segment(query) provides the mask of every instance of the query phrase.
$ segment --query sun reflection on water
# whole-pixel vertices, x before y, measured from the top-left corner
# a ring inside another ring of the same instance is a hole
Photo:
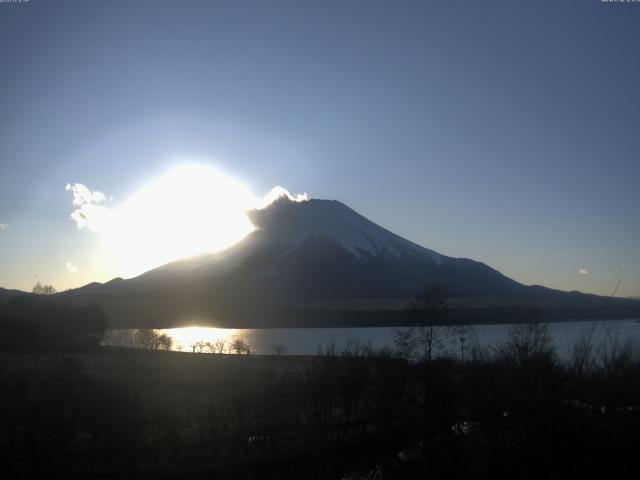
[[[230,329],[210,327],[195,327],[190,327],[163,329],[161,332],[169,336],[173,341],[171,350],[216,353],[226,353],[230,351],[231,345],[235,338],[238,331],[237,329]]]

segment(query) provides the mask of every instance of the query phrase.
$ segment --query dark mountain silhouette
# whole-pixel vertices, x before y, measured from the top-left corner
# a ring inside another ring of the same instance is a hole
[[[117,278],[104,284],[93,283],[63,294],[78,301],[92,300],[102,306],[112,322],[128,324],[214,322],[230,325],[321,324],[340,324],[342,316],[336,312],[359,311],[359,323],[367,323],[365,312],[396,310],[401,303],[390,299],[411,299],[423,286],[442,284],[452,297],[450,301],[453,308],[474,309],[501,308],[620,308],[622,301],[574,292],[568,293],[537,286],[524,286],[484,264],[470,259],[449,257],[415,244],[373,223],[338,201],[316,200],[297,202],[283,196],[265,208],[248,212],[256,229],[241,241],[227,250],[172,262],[128,280]],[[384,322],[394,315],[378,318],[374,323]]]
[[[13,289],[7,289],[0,287],[0,300],[17,296],[21,296],[30,295],[30,293],[19,290]]]

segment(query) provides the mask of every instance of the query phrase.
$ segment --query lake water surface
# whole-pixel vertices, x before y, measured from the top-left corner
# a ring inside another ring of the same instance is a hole
[[[285,353],[292,355],[314,355],[329,350],[339,354],[346,349],[368,346],[375,350],[394,347],[395,327],[351,328],[285,328],[263,329],[224,329],[209,327],[185,327],[158,331],[172,338],[172,351],[234,353],[234,341],[241,339],[251,353],[260,354]],[[549,330],[559,358],[568,358],[574,345],[589,337],[596,348],[602,345],[621,345],[628,340],[640,345],[640,320],[634,319],[614,320],[571,321],[548,323]],[[508,324],[466,326],[463,332],[441,336],[444,340],[441,352],[460,352],[460,337],[464,338],[465,350],[477,345],[491,348],[508,341],[512,325]],[[102,345],[119,346],[140,346],[136,342],[138,330],[110,330],[105,337]]]

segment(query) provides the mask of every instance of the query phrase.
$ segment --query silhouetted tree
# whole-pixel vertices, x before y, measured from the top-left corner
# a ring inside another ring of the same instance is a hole
[[[200,340],[195,342],[191,345],[192,347],[192,352],[195,353],[203,353],[206,349],[210,347],[210,342],[207,342],[203,340]]]
[[[498,347],[498,352],[500,356],[519,365],[523,365],[532,360],[553,360],[555,353],[553,341],[546,323],[536,322],[517,324],[512,326],[509,332],[509,341]]]
[[[394,339],[395,353],[398,357],[409,360],[415,356],[416,348],[416,336],[413,327],[407,327],[405,328],[399,328],[394,331]]]
[[[224,353],[226,344],[226,340],[222,338],[213,342],[212,349],[211,349],[213,353],[221,354]]]
[[[39,282],[38,281],[34,287],[33,286],[32,293],[42,295],[51,295],[57,293],[57,291],[52,285],[44,284],[44,285]]]
[[[444,287],[436,285],[425,289],[410,302],[409,309],[411,324],[410,328],[396,332],[396,348],[409,358],[416,356],[431,365],[434,354],[438,348],[442,348],[445,335],[454,333],[453,327],[448,324],[448,306],[446,301],[447,293]]]
[[[234,353],[239,354],[246,353],[250,353],[250,348],[248,344],[242,338],[238,337],[233,340],[231,344],[231,349]]]
[[[168,335],[157,329],[139,329],[135,335],[135,340],[136,344],[143,348],[156,350],[161,349],[170,350],[173,344],[173,339]]]
[[[171,350],[172,347],[174,342],[173,343],[173,338],[166,334],[161,334],[159,338],[158,339],[159,346],[167,351]]]

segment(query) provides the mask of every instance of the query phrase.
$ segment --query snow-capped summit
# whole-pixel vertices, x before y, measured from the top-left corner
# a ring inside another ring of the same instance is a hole
[[[290,200],[287,196],[282,196],[265,208],[250,211],[249,216],[256,229],[255,235],[264,236],[266,241],[288,247],[289,251],[307,240],[321,238],[333,241],[349,252],[360,258],[364,255],[378,256],[383,255],[395,256],[408,255],[430,258],[439,265],[442,261],[441,255],[404,239],[377,225],[340,202],[333,200],[321,200],[315,199],[299,202]]]

